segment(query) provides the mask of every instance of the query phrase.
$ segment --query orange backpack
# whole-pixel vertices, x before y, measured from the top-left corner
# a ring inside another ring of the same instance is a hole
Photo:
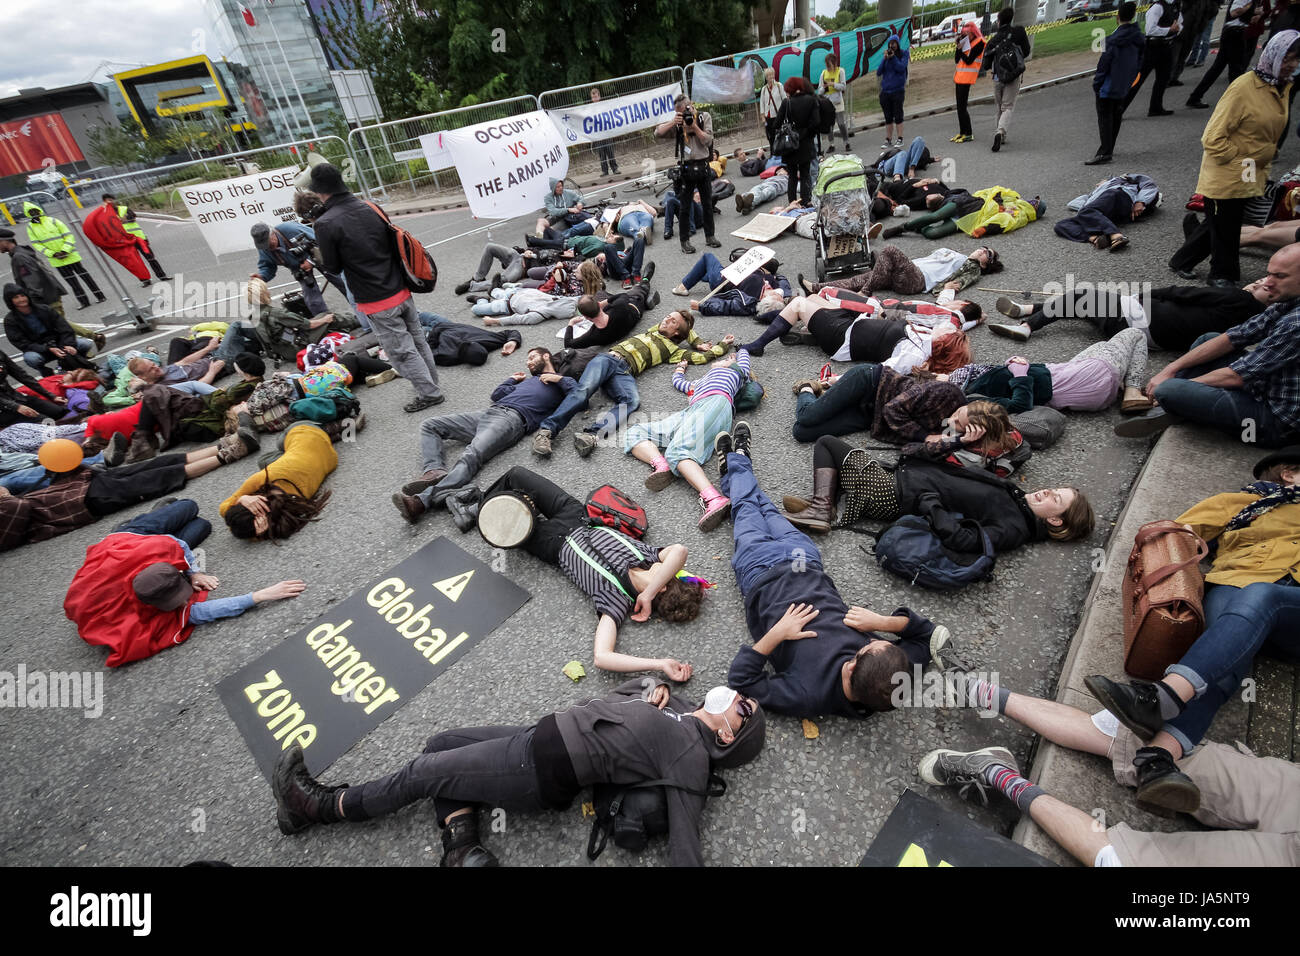
[[[426,293],[435,290],[437,279],[437,267],[425,247],[412,233],[393,223],[386,213],[377,205],[367,200],[362,200],[382,218],[390,230],[396,253],[402,264],[405,284],[411,292]]]

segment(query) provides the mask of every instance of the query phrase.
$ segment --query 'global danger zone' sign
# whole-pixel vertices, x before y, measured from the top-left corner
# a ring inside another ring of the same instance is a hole
[[[282,752],[296,744],[303,748],[308,768],[317,774],[417,694],[527,601],[530,594],[444,538],[437,539],[322,615],[298,633],[219,683],[219,693],[260,767],[268,778]]]

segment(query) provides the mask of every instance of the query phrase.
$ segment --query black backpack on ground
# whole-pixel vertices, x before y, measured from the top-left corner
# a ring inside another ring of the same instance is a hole
[[[593,861],[602,853],[611,835],[616,846],[635,853],[644,850],[651,838],[668,834],[669,824],[665,787],[674,785],[662,779],[635,785],[593,784],[592,801],[595,815],[587,851],[588,858]],[[716,797],[725,794],[726,782],[711,770],[706,791],[685,790],[693,794]]]

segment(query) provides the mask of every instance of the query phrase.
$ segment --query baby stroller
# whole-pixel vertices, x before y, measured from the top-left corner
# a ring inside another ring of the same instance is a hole
[[[815,274],[818,282],[856,274],[872,267],[874,258],[867,233],[870,227],[870,209],[874,188],[871,174],[859,158],[849,153],[822,158],[813,192],[814,204],[817,208],[813,229],[815,248]]]

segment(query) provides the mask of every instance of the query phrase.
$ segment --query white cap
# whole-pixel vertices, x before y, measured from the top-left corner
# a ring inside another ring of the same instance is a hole
[[[737,691],[725,686],[718,686],[711,689],[705,697],[704,706],[705,712],[712,715],[720,715],[726,712],[739,695]]]

